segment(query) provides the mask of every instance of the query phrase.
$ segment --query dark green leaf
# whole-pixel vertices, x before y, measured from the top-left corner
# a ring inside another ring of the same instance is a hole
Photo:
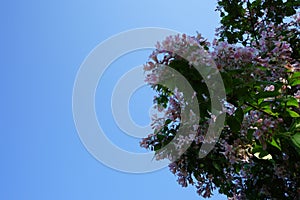
[[[241,124],[244,118],[244,113],[242,108],[241,107],[237,108],[237,109],[234,114],[235,118],[237,119],[240,124]]]
[[[239,132],[241,128],[241,124],[238,119],[234,116],[229,116],[227,119],[227,123],[230,128],[233,132]]]

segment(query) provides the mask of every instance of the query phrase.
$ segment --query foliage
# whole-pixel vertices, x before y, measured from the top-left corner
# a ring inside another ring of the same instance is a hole
[[[219,0],[217,9],[220,13],[222,26],[216,30],[218,38],[211,44],[199,35],[192,37],[184,35],[171,36],[161,43],[156,44],[157,50],[153,52],[144,68],[146,73],[146,81],[159,93],[154,99],[154,104],[163,116],[152,116],[154,133],[141,141],[141,146],[156,151],[158,159],[168,158],[172,161],[169,166],[172,173],[178,175],[178,183],[185,187],[190,184],[195,186],[199,195],[210,198],[214,189],[218,188],[220,193],[227,195],[229,199],[300,199],[300,48],[300,13],[296,13],[300,3],[296,0],[288,0],[284,2],[280,0]],[[158,84],[158,80],[164,78],[162,64],[171,67],[179,72],[188,80],[195,92],[192,98],[197,98],[200,109],[199,123],[193,124],[191,129],[196,131],[196,136],[187,151],[183,152],[179,159],[172,160],[169,155],[158,153],[160,149],[174,139],[182,120],[181,111],[185,104],[185,93],[175,88],[168,88]],[[226,115],[225,125],[214,149],[204,159],[198,156],[201,145],[210,142],[204,138],[209,125],[217,120],[213,114],[209,92],[203,77],[193,67],[199,58],[203,59],[203,52],[191,52],[195,44],[207,51],[210,58],[214,60],[224,82],[226,93],[226,99],[219,99],[223,104],[223,111]],[[189,62],[180,55],[173,52],[190,53]]]

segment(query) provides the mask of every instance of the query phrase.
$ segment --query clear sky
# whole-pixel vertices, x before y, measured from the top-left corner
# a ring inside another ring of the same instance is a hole
[[[1,2],[0,13],[1,34],[0,41],[0,77],[1,96],[0,113],[0,126],[1,130],[0,149],[1,160],[0,164],[0,199],[11,200],[81,200],[85,199],[92,200],[121,199],[130,200],[141,199],[145,200],[160,199],[187,199],[192,200],[201,199],[192,188],[181,188],[176,181],[176,177],[171,174],[167,168],[147,174],[135,174],[123,173],[106,167],[90,155],[80,141],[74,123],[72,113],[72,98],[73,86],[77,72],[84,59],[95,46],[109,37],[120,32],[135,28],[152,27],[168,28],[189,34],[195,34],[197,30],[212,41],[214,30],[218,25],[218,14],[214,11],[216,2],[209,0],[163,1],[157,0],[147,1],[129,0],[125,1],[117,0],[104,1],[100,0],[53,1],[39,1],[35,0],[17,1],[11,1]],[[140,152],[137,140],[123,134],[114,123],[108,106],[112,88],[118,78],[128,70],[146,62],[149,51],[140,51],[126,55],[114,62],[106,73],[103,82],[104,86],[99,85],[96,95],[97,115],[110,139],[116,144],[123,148],[133,151]],[[150,88],[142,88],[133,95],[130,102],[130,111],[133,119],[139,124],[143,125],[149,123],[148,110],[151,105],[152,98]],[[214,199],[225,199],[220,195],[215,195]]]

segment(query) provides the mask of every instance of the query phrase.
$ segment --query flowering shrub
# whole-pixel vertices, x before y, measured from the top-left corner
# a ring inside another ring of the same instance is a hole
[[[155,151],[157,159],[170,159],[170,171],[178,177],[178,183],[184,187],[194,185],[197,189],[198,194],[204,197],[210,197],[214,189],[218,188],[220,193],[227,195],[229,199],[300,199],[300,41],[300,13],[296,13],[299,6],[299,1],[288,0],[284,3],[276,0],[219,0],[217,9],[221,15],[221,27],[217,29],[217,38],[211,44],[199,34],[194,37],[183,35],[170,36],[156,45],[156,49],[144,67],[147,82],[159,93],[154,99],[154,103],[159,113],[152,117],[154,133],[141,141],[141,146]],[[222,76],[226,92],[226,98],[218,99],[222,105],[221,109],[213,110],[211,106],[211,94],[205,82],[206,78],[195,70],[195,65],[202,65],[214,67]],[[165,66],[173,68],[185,77],[195,92],[193,94],[185,93],[184,89],[176,87],[176,79],[171,88],[160,84],[161,79],[173,79],[165,70]],[[217,121],[222,115],[226,115],[224,127],[218,140],[205,137],[209,126]],[[176,160],[172,158],[172,152],[161,153],[159,150],[171,142],[176,137],[175,151],[180,155]],[[202,158],[199,157],[200,146],[212,142],[216,142],[215,148]],[[199,116],[188,106],[192,103],[187,101],[188,97],[199,104]],[[179,128],[185,126],[184,121],[189,121],[189,127],[185,130],[186,134],[177,136]],[[180,151],[181,147],[186,142],[192,145],[185,151]],[[188,110],[189,116],[183,115],[183,110]]]

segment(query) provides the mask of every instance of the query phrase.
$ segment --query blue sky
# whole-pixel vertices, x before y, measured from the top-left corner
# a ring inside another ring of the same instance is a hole
[[[211,40],[214,34],[214,30],[218,25],[218,15],[215,11],[215,1],[188,0],[180,2],[165,0],[140,1],[134,0],[123,1],[119,0],[103,1],[89,0],[67,1],[38,1],[30,0],[28,1],[12,1],[2,2],[0,14],[1,30],[1,47],[0,58],[1,74],[0,85],[2,94],[0,107],[1,111],[0,125],[1,129],[0,154],[2,159],[0,169],[0,199],[17,200],[53,199],[62,200],[69,199],[76,200],[87,199],[91,200],[108,199],[177,199],[201,199],[192,188],[182,188],[177,184],[176,179],[166,168],[158,171],[146,174],[133,174],[123,173],[106,167],[90,155],[80,141],[74,124],[72,112],[72,98],[73,86],[77,72],[84,59],[95,46],[111,36],[130,29],[146,27],[160,27],[172,29],[189,34],[194,34],[198,31]],[[109,137],[114,143],[125,149],[138,152],[142,151],[138,146],[138,141],[123,134],[114,123],[108,109],[110,91],[117,79],[128,70],[146,62],[149,51],[132,52],[122,57],[114,62],[106,73],[103,82],[104,86],[99,85],[96,95],[97,115]],[[133,119],[139,124],[143,125],[148,123],[148,109],[151,105],[152,98],[150,89],[145,87],[136,92],[130,100],[130,111]],[[225,199],[217,195],[213,199]]]

